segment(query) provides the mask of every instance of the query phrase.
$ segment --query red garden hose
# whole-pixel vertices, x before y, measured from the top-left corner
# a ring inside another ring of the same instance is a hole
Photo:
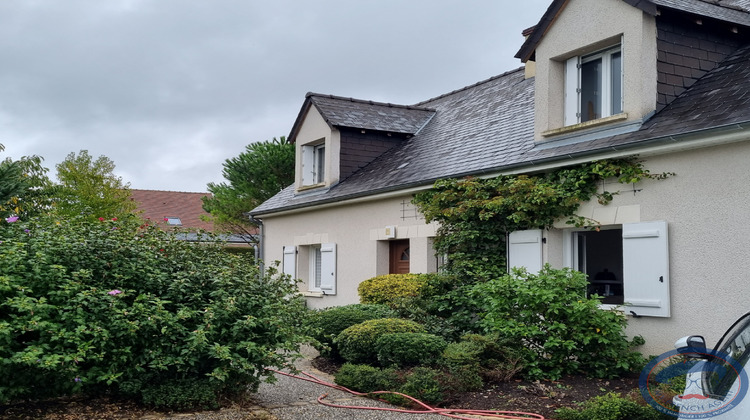
[[[467,420],[477,420],[477,417],[465,417],[468,416],[482,416],[482,418],[510,420],[545,420],[544,416],[537,414],[522,412],[494,410],[480,410],[448,409],[434,408],[410,396],[401,393],[389,391],[378,391],[367,393],[357,392],[336,384],[326,382],[306,372],[300,372],[303,376],[296,375],[272,369],[267,369],[279,374],[329,387],[350,393],[357,396],[364,396],[376,394],[393,394],[401,396],[410,400],[416,404],[424,408],[423,410],[413,410],[393,408],[370,407],[364,406],[350,406],[335,404],[324,401],[328,394],[324,394],[318,397],[317,401],[322,404],[330,407],[368,410],[389,411],[402,413],[421,414],[437,414],[451,418]]]

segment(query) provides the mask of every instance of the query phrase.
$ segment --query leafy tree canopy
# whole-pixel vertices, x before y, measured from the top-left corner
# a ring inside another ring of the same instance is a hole
[[[222,173],[227,182],[208,184],[208,189],[214,197],[203,197],[203,209],[210,213],[215,224],[227,230],[236,233],[250,233],[254,226],[245,214],[280,191],[294,182],[295,149],[293,144],[289,143],[283,135],[279,139],[249,144],[243,153],[224,162]]]
[[[101,218],[125,217],[133,214],[137,206],[130,198],[129,184],[123,182],[122,178],[114,174],[115,163],[105,156],[100,156],[94,160],[86,150],[81,150],[78,154],[70,153],[61,164],[56,165],[58,178],[60,182],[59,188],[56,192],[56,212],[63,217],[73,217],[82,215],[92,219]]]
[[[46,174],[48,169],[42,166],[42,158],[38,156],[28,156],[15,161],[9,158],[0,161],[0,216],[4,217],[17,216],[25,218],[40,213],[49,207],[50,202],[49,198],[52,193],[52,184]],[[0,143],[0,151],[4,151],[4,146]]]

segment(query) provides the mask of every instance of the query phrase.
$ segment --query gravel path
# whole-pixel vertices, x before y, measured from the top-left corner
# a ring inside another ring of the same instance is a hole
[[[317,398],[324,394],[328,394],[326,401],[337,404],[373,407],[394,407],[387,404],[362,397],[357,397],[348,393],[313,383],[276,374],[278,381],[274,384],[262,384],[253,398],[258,405],[266,409],[279,420],[335,419],[350,420],[445,420],[447,417],[431,414],[412,414],[381,411],[349,409],[328,407],[318,403]],[[333,383],[333,377],[315,369],[309,361],[316,355],[314,349],[305,349],[304,353],[307,357],[298,361],[296,367],[325,381]]]

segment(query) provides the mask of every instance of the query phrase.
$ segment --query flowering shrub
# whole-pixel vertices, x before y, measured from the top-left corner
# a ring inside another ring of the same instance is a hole
[[[0,361],[0,403],[25,398],[38,398],[76,393],[112,392],[143,398],[152,389],[180,389],[172,384],[187,381],[204,384],[215,396],[257,387],[263,377],[270,377],[264,366],[282,367],[288,355],[295,353],[304,337],[300,325],[305,309],[294,284],[270,268],[267,276],[260,276],[254,262],[246,257],[229,253],[218,243],[193,244],[178,240],[171,234],[121,218],[117,220],[21,220],[0,226]],[[206,404],[204,392],[196,392],[202,404]],[[182,399],[181,407],[190,405]]]

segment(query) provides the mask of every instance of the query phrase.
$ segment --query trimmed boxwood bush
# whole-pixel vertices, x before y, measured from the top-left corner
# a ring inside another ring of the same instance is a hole
[[[349,363],[344,363],[335,376],[335,382],[340,385],[352,390],[369,393],[374,391],[393,390],[401,388],[400,378],[395,369],[390,368],[382,369],[367,365],[360,365]]]
[[[377,352],[375,345],[378,339],[384,334],[401,332],[420,333],[426,332],[422,326],[412,321],[396,318],[372,319],[349,327],[340,333],[335,342],[339,349],[340,354],[344,359],[353,363],[360,363],[377,364]]]
[[[390,333],[382,335],[375,344],[378,360],[382,366],[396,365],[401,366],[430,365],[436,362],[447,345],[446,341],[441,337],[432,334],[420,333]]]
[[[351,305],[332,307],[317,311],[312,311],[307,319],[306,324],[311,327],[312,335],[319,343],[316,347],[322,355],[336,357],[339,355],[334,340],[344,329],[368,320],[395,317],[394,311],[385,305],[367,304],[353,304]]]
[[[444,376],[442,372],[428,367],[417,367],[410,372],[406,379],[405,383],[401,389],[401,392],[429,404],[436,404],[444,401],[444,392],[448,389],[441,380]]]
[[[402,299],[419,296],[421,289],[426,285],[426,280],[420,274],[389,274],[371,278],[360,283],[358,290],[361,303],[367,303],[393,305],[397,303]]]

